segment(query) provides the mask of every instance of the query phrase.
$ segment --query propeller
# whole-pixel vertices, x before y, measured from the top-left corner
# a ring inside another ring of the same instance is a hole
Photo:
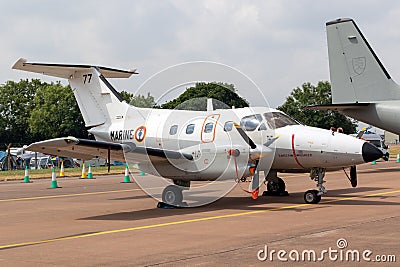
[[[251,182],[250,189],[249,193],[251,193],[253,199],[257,199],[259,194],[259,171],[257,167],[258,167],[259,160],[263,155],[265,153],[270,153],[273,151],[268,147],[271,145],[281,136],[277,136],[269,140],[261,146],[257,146],[254,142],[237,123],[234,123],[234,125],[239,134],[250,147],[250,158],[251,158],[256,161],[254,174]]]

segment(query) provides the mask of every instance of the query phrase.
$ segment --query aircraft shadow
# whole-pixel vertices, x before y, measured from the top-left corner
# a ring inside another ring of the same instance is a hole
[[[269,210],[272,212],[278,212],[286,210],[291,210],[297,212],[311,211],[317,209],[327,208],[331,206],[364,206],[368,205],[385,206],[398,205],[398,202],[382,201],[382,199],[390,199],[392,196],[377,196],[373,199],[379,198],[379,201],[376,201],[371,198],[353,198],[348,200],[344,200],[329,202],[329,201],[346,197],[360,197],[365,196],[365,192],[373,192],[379,190],[384,190],[389,188],[375,187],[361,187],[353,190],[352,188],[344,189],[330,190],[324,203],[324,196],[319,204],[303,207],[285,208],[283,207],[304,203],[303,198],[304,192],[296,192],[290,193],[290,196],[280,197],[269,196],[265,197],[261,196],[256,200],[251,199],[249,196],[237,197],[226,196],[214,202],[204,206],[189,208],[165,209],[156,208],[157,201],[154,202],[154,208],[141,210],[134,210],[126,212],[120,212],[81,218],[78,220],[104,220],[137,221],[156,218],[165,218],[178,215],[182,215],[199,214],[219,210],[233,210],[246,211]],[[283,204],[282,208],[276,207],[264,207],[267,203],[276,204]],[[356,189],[356,192],[361,194],[354,194]],[[129,200],[133,198],[125,198]],[[143,195],[143,198],[148,197]]]
[[[150,196],[146,195],[141,195],[139,196],[126,197],[118,198],[108,199],[111,200],[125,200],[136,199],[140,199],[151,198]],[[202,190],[198,190],[196,191],[191,191],[190,194],[191,196],[207,193],[219,192],[216,190],[206,190],[208,191]],[[154,197],[161,199],[161,194],[154,194],[153,193]]]

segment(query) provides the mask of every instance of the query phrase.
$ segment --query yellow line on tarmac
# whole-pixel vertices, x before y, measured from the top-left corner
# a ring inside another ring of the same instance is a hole
[[[40,244],[52,243],[53,242],[70,240],[83,238],[110,234],[127,232],[139,230],[149,229],[169,226],[185,224],[206,221],[236,217],[265,213],[267,212],[291,209],[302,207],[310,206],[313,204],[296,204],[294,205],[286,206],[274,208],[263,210],[235,213],[223,215],[212,216],[186,220],[176,221],[164,223],[154,224],[120,229],[103,231],[91,233],[72,236],[49,239],[44,240],[4,245],[0,246],[0,250]],[[363,198],[380,196],[398,193],[400,193],[400,190],[396,190],[392,191],[389,191],[370,194],[361,196],[347,197],[331,200],[324,201],[321,203],[328,203],[337,202],[356,199]]]
[[[58,198],[66,197],[79,196],[91,195],[102,194],[114,193],[121,192],[128,192],[142,190],[138,188],[134,189],[126,189],[116,190],[106,191],[92,192],[80,193],[68,194],[56,195],[42,196],[30,197],[16,198],[4,199],[0,199],[0,202],[22,201],[29,200],[47,199]]]

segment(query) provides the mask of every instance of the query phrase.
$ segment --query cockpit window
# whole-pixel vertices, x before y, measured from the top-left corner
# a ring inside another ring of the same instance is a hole
[[[284,113],[276,112],[272,112],[268,113],[264,113],[264,116],[267,121],[270,128],[275,129],[283,127],[290,125],[297,125],[301,124],[299,123],[285,114]]]
[[[241,119],[240,124],[241,128],[246,131],[253,131],[259,126],[261,121],[262,121],[262,116],[259,114],[254,114],[256,115],[252,115],[244,117]]]
[[[265,124],[266,123],[262,123],[258,129],[258,131],[268,130],[267,129],[267,128]]]

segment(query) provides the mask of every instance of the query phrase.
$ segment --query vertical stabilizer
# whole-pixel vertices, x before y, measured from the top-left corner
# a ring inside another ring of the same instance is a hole
[[[113,94],[101,78],[101,73],[95,68],[89,68],[91,69],[76,72],[73,76],[69,78],[69,82],[73,91],[84,120],[87,127],[97,126],[105,123],[108,117],[107,104],[121,101],[119,94]]]
[[[352,19],[339,19],[326,23],[329,59],[330,75],[332,90],[332,104],[355,103],[369,103],[379,101],[392,100],[396,100],[400,99],[400,88],[393,80],[355,23]]]

